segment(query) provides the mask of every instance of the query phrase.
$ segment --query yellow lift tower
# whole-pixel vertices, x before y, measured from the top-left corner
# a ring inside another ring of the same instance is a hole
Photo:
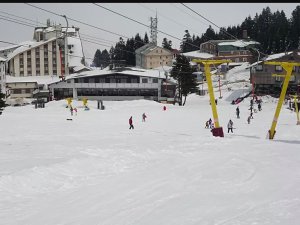
[[[275,128],[276,128],[277,123],[280,112],[282,105],[283,104],[287,89],[294,66],[300,66],[300,63],[292,62],[268,61],[270,62],[266,62],[263,64],[274,65],[279,65],[287,72],[285,73],[287,74],[283,75],[272,74],[272,76],[283,76],[285,77],[281,92],[278,102],[274,117],[272,123],[271,128],[268,132],[269,139],[273,139],[276,132]]]
[[[72,98],[66,98],[68,105],[69,109],[70,108],[72,107],[71,102],[72,104]]]
[[[227,63],[231,62],[231,60],[202,60],[194,59],[191,61],[198,63],[200,63],[204,65],[205,74],[207,82],[210,101],[211,106],[214,120],[213,119],[215,127],[212,129],[212,131],[213,136],[225,137],[224,136],[223,128],[221,126],[220,128],[217,110],[215,100],[212,82],[210,70],[210,65],[214,65],[218,64]]]
[[[298,97],[300,96],[296,95],[291,95],[289,96],[294,98],[295,110],[297,118],[297,123],[295,124],[300,125],[299,115],[298,102]]]

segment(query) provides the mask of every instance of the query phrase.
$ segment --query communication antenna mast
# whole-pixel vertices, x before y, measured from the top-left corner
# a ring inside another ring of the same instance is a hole
[[[158,22],[157,18],[157,14],[156,12],[156,17],[154,18],[152,17],[150,18],[151,22],[150,28],[151,30],[150,29],[151,38],[151,42],[157,46],[157,22]]]

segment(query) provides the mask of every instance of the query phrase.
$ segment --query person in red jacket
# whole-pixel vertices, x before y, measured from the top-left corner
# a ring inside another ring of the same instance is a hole
[[[129,122],[130,128],[128,129],[134,129],[132,117],[132,115],[129,120]]]

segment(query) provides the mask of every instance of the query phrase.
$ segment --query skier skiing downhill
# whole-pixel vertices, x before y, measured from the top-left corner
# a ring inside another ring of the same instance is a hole
[[[132,117],[132,115],[129,120],[129,125],[130,125],[129,129],[134,129]]]
[[[143,113],[142,116],[142,122],[145,122],[145,120],[147,117],[145,113]]]

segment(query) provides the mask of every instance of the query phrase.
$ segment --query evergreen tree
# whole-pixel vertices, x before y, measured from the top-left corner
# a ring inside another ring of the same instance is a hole
[[[102,56],[101,67],[104,68],[108,66],[110,61],[110,56],[107,50],[105,49],[104,49],[101,54]]]
[[[172,41],[171,40],[167,40],[167,38],[164,38],[162,43],[162,47],[171,51],[172,51]]]
[[[114,60],[126,60],[126,51],[125,47],[126,49],[125,43],[122,37],[121,36],[118,43],[116,43],[114,51]]]
[[[0,88],[0,115],[1,115],[4,108],[5,106],[6,108],[7,104],[5,104],[4,97],[5,99],[5,94],[2,93]]]
[[[147,33],[148,32],[145,32],[144,41],[145,44],[148,44],[149,43],[149,39]]]
[[[94,56],[93,62],[96,67],[100,67],[101,65],[101,51],[98,49],[97,49]]]
[[[110,58],[110,60],[114,60],[115,58],[115,48],[112,46],[109,52]]]
[[[140,36],[139,33],[137,33],[134,39],[135,41],[135,45],[134,43],[135,49],[135,50],[143,46],[144,44],[144,42]]]
[[[135,66],[136,64],[135,49],[136,51],[135,47],[135,43],[134,38],[130,38],[132,39],[127,39],[126,46],[126,61],[127,65],[131,66]]]
[[[180,107],[182,105],[184,106],[186,102],[186,98],[188,94],[196,92],[198,84],[197,85],[196,77],[191,73],[195,72],[195,69],[191,67],[191,66],[188,59],[183,55],[177,55],[176,60],[176,61],[172,67],[171,73],[170,75],[173,79],[177,81],[177,85],[178,97],[180,102],[179,103]],[[184,96],[184,100],[183,102],[183,98]]]
[[[300,6],[298,5],[294,11],[292,13],[290,21],[290,33],[289,37],[290,41],[290,50],[293,49],[299,49],[300,47]]]
[[[180,48],[182,53],[189,52],[195,50],[192,43],[193,42],[188,30],[185,30],[185,34],[181,43]]]

